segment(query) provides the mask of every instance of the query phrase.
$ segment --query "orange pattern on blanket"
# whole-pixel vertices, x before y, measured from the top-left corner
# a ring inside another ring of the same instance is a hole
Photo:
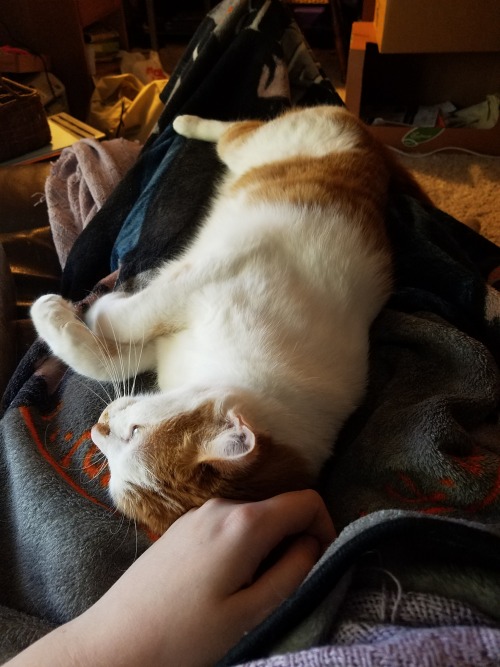
[[[451,511],[453,507],[449,507],[445,504],[446,498],[446,494],[441,491],[425,494],[421,490],[410,476],[404,473],[399,473],[398,476],[403,485],[404,490],[400,492],[390,485],[386,485],[385,490],[388,496],[396,500],[400,503],[415,506],[420,511],[430,514],[439,514]]]
[[[500,467],[497,471],[496,479],[489,493],[479,502],[472,508],[473,511],[477,511],[483,509],[487,507],[500,498]]]
[[[427,514],[454,514],[459,509],[469,514],[474,514],[487,509],[492,505],[500,500],[500,466],[493,471],[488,464],[492,462],[485,454],[474,453],[464,458],[454,456],[450,457],[454,465],[472,478],[483,478],[494,473],[494,480],[486,494],[481,498],[465,506],[458,507],[453,497],[449,495],[457,486],[456,481],[450,477],[446,477],[436,480],[443,489],[430,492],[424,492],[416,481],[408,474],[401,472],[396,475],[399,485],[399,490],[392,484],[385,484],[384,490],[388,497],[397,502],[398,506],[414,509]]]
[[[90,438],[90,431],[86,430],[72,445],[68,452],[62,456],[58,461],[50,450],[44,444],[47,433],[42,439],[37,429],[30,410],[27,406],[20,406],[19,411],[34,442],[40,454],[54,469],[63,480],[79,494],[88,500],[108,510],[112,508],[88,492],[86,488],[77,483],[68,471],[78,469],[79,476],[83,472],[89,481],[99,477],[100,488],[106,487],[109,482],[109,473],[108,468],[102,460],[100,465],[96,465],[93,459],[99,455],[99,451]],[[83,459],[87,463],[74,465],[75,456],[83,446],[87,449]],[[49,442],[54,442],[61,433],[54,431],[48,438]],[[73,434],[68,433],[61,439],[65,442],[70,442],[73,438]]]

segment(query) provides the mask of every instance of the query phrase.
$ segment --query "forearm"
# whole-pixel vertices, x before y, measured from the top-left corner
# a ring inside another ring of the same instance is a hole
[[[130,619],[130,623],[124,622],[122,610],[120,621],[116,622],[112,617],[101,619],[93,613],[78,618],[54,630],[43,637],[6,663],[6,667],[156,667],[160,664],[167,666],[182,665],[186,667],[208,667],[216,662],[231,645],[219,645],[220,632],[224,638],[224,628],[217,628],[212,639],[206,637],[186,636],[173,618],[171,626],[158,632],[158,628],[138,625],[136,619]],[[206,629],[206,624],[202,622],[198,625]],[[161,655],[158,654],[161,642]]]
[[[133,631],[123,634],[123,622],[118,629],[111,617],[102,623],[92,614],[84,615],[52,631],[37,641],[8,662],[4,667],[111,667],[145,667],[156,665],[154,658],[145,652],[145,642],[139,640],[140,635],[144,638],[145,629],[136,625]],[[130,640],[136,634],[139,641]]]
[[[11,661],[9,667],[155,667],[163,665],[190,667],[210,667],[297,588],[335,534],[325,506],[315,492],[303,491],[281,495],[267,500],[249,504],[227,501],[213,500],[183,516],[125,572],[103,597],[82,615],[47,635]],[[262,571],[262,565],[280,545],[280,557]]]
[[[7,663],[8,667],[85,667],[91,664],[81,652],[81,639],[78,635],[78,629],[71,622],[55,629],[31,645]]]

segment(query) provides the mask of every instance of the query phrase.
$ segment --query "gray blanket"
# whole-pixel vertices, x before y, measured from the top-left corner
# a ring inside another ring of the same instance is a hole
[[[405,197],[394,197],[387,217],[396,259],[396,284],[392,299],[373,327],[370,380],[365,402],[345,426],[319,485],[341,535],[299,591],[225,657],[221,665],[249,664],[264,665],[494,665],[500,655],[500,539],[497,531],[500,515],[500,441],[499,422],[500,296],[494,286],[500,264],[500,250],[445,214]],[[108,475],[88,432],[104,406],[107,388],[76,375],[50,356],[44,344],[38,340],[18,367],[4,397],[0,436],[0,478],[3,487],[0,566],[0,659],[6,659],[53,627],[76,616],[97,599],[156,537],[126,520],[111,507],[107,492]],[[205,20],[164,92],[165,110],[157,130],[134,165],[77,239],[65,266],[61,291],[76,302],[93,289],[102,293],[118,277],[118,281],[141,279],[162,260],[175,255],[196,228],[221,168],[210,145],[175,137],[170,121],[180,111],[218,118],[271,116],[291,104],[341,103],[315,64],[296,26],[279,0],[234,3],[225,0]],[[143,376],[140,388],[150,386],[154,379]],[[411,612],[418,598],[419,614]]]

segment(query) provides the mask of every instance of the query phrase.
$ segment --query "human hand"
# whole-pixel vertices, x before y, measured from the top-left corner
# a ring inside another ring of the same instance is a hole
[[[248,503],[212,499],[198,509],[190,511],[175,522],[162,537],[137,560],[99,602],[74,622],[77,636],[91,638],[84,647],[89,660],[78,664],[107,665],[181,665],[191,667],[214,664],[246,633],[259,623],[298,587],[322,553],[335,537],[332,522],[319,495],[309,490],[287,493],[260,502]],[[280,545],[280,550],[266,569],[262,570],[267,558]]]

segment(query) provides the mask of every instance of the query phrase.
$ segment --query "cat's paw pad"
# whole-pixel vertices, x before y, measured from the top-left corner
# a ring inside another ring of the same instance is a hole
[[[34,324],[37,329],[46,327],[55,328],[61,328],[69,322],[77,320],[77,313],[73,304],[57,294],[47,294],[37,299],[33,304],[31,308],[30,314]]]
[[[173,122],[173,128],[178,134],[187,138],[196,138],[197,134],[197,129],[199,125],[200,118],[198,116],[190,115],[180,115],[175,118]]]
[[[56,294],[49,294],[41,297],[34,302],[30,312],[33,323],[39,336],[48,342],[51,347],[57,346],[58,342],[69,335],[71,337],[77,336],[81,329],[86,327],[80,319],[77,311],[73,303]]]

